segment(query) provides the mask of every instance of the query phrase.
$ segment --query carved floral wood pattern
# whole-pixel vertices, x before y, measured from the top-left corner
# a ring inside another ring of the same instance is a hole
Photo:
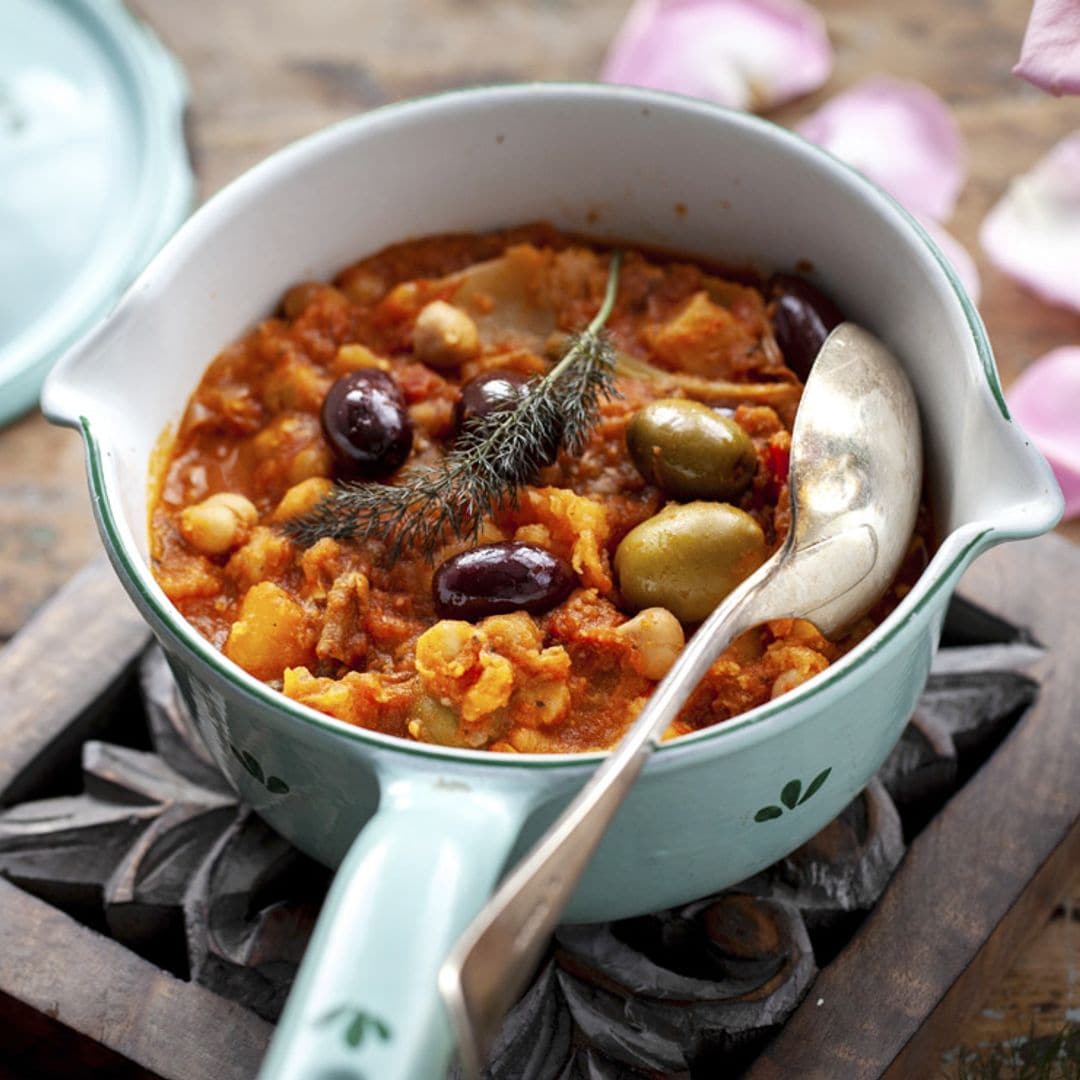
[[[883,891],[909,840],[996,746],[1037,694],[1037,684],[1020,672],[1042,652],[1030,636],[961,599],[952,604],[936,669],[903,737],[876,779],[838,818],[792,855],[734,889],[672,910],[610,924],[562,927],[534,983],[508,1016],[488,1069],[491,1080],[711,1076],[745,1066],[811,988],[816,973],[846,942]],[[81,747],[82,791],[35,791],[38,797],[0,812],[0,874],[182,977],[193,979],[272,1020],[279,1014],[331,875],[299,853],[238,801],[191,730],[160,652],[151,647],[140,664],[138,693],[122,697],[115,716],[116,741],[88,741]],[[828,779],[827,770],[791,780],[759,812],[760,827],[812,797]],[[344,1038],[361,1030],[354,1017],[337,1019]],[[234,751],[252,775],[263,771],[238,748]],[[264,785],[283,785],[282,778],[263,775]]]

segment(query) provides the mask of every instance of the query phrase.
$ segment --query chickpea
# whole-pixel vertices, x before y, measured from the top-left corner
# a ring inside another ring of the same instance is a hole
[[[325,374],[306,363],[295,359],[288,359],[275,367],[265,379],[260,395],[263,405],[273,413],[317,410],[325,397],[330,381]]]
[[[441,368],[456,367],[477,356],[480,346],[479,335],[475,322],[465,312],[442,300],[437,300],[426,304],[417,317],[414,329],[413,342],[417,358],[432,367]]]
[[[388,316],[397,317],[406,317],[415,314],[421,305],[420,287],[416,281],[407,281],[394,286],[380,303],[380,310]]]
[[[649,679],[658,681],[664,677],[673,665],[685,643],[685,636],[679,620],[669,611],[662,607],[651,607],[643,610],[627,622],[617,628],[616,633],[630,641],[637,650],[637,667],[641,675]]]
[[[326,283],[315,281],[300,282],[289,288],[282,297],[281,307],[284,314],[290,321],[299,318],[308,307],[320,299],[324,299],[335,304],[342,304],[348,302],[341,291]]]
[[[318,282],[309,281],[296,284],[287,289],[282,298],[281,307],[283,314],[290,320],[298,318],[315,298],[322,285]]]
[[[258,526],[252,530],[250,537],[230,556],[225,569],[226,574],[237,586],[250,587],[259,582],[278,577],[284,574],[292,558],[293,550],[291,541],[277,530],[264,526]]]
[[[190,545],[204,555],[221,555],[241,545],[258,519],[257,508],[244,496],[236,493],[220,492],[199,503],[186,508],[180,513],[179,526],[181,534]]]
[[[555,753],[564,749],[555,738],[538,730],[526,727],[517,727],[510,732],[507,741],[508,749],[513,752],[530,753]]]
[[[527,684],[518,692],[517,703],[517,713],[521,723],[531,728],[550,728],[559,724],[566,718],[571,706],[570,691],[565,682],[557,680],[537,680]]]
[[[289,488],[285,493],[273,513],[272,518],[275,522],[285,521],[312,510],[330,490],[333,485],[331,480],[322,476],[314,476],[303,480]]]
[[[386,372],[391,372],[391,365],[388,360],[379,356],[362,344],[353,343],[343,345],[338,348],[334,363],[334,371],[343,374],[365,368],[374,368]]]
[[[458,666],[458,662],[475,637],[475,628],[466,621],[442,619],[431,626],[416,640],[416,669],[422,677],[429,676],[431,682],[441,673],[448,672],[452,679],[466,670],[467,663]]]
[[[286,479],[292,485],[298,484],[305,480],[312,478],[327,478],[333,467],[332,455],[324,444],[320,443],[301,448],[294,456],[287,470]]]
[[[369,270],[355,269],[345,272],[339,280],[338,286],[350,301],[367,306],[377,303],[386,292],[386,285],[382,277]]]
[[[276,468],[280,468],[282,459],[289,457],[298,447],[320,441],[321,434],[318,416],[302,413],[284,413],[276,417],[267,424],[255,435],[250,444],[254,454],[261,462],[272,461]]]
[[[415,403],[407,408],[414,427],[434,438],[439,438],[452,432],[454,427],[454,404],[443,398],[433,398]]]

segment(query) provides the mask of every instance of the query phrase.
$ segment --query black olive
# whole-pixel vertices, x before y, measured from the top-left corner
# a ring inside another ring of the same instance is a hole
[[[461,387],[461,393],[455,408],[455,422],[458,432],[471,419],[485,416],[498,411],[516,406],[528,392],[527,388],[529,377],[514,371],[499,369],[493,369],[476,376]],[[552,442],[540,465],[547,466],[554,464],[558,456],[559,447],[557,437]]]
[[[803,380],[807,378],[814,361],[829,332],[843,320],[843,316],[831,299],[803,278],[788,274],[775,274],[769,284],[769,292],[774,298],[772,322],[775,337],[789,367]]]
[[[552,609],[568,596],[574,585],[573,572],[567,564],[543,548],[523,542],[505,542],[478,546],[449,559],[438,568],[433,579],[433,594],[436,612],[441,617],[474,621],[493,615],[522,611],[538,614]]]
[[[362,369],[342,377],[331,386],[324,400],[321,413],[323,431],[336,460],[338,476],[343,479],[371,480],[386,477],[400,467],[408,458],[413,442],[412,424],[398,385],[389,375],[376,369]]]
[[[455,423],[459,430],[468,420],[486,415],[517,404],[521,397],[528,378],[518,372],[497,369],[484,372],[465,383],[461,388],[461,395],[455,407]]]

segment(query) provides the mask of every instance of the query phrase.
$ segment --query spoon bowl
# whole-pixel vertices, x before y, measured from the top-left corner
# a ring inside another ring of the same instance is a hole
[[[718,656],[738,634],[771,618],[807,618],[828,636],[844,628],[873,606],[897,573],[915,525],[922,479],[922,446],[918,411],[913,390],[898,361],[878,339],[853,323],[843,323],[826,338],[807,381],[793,431],[789,477],[792,524],[782,549],[729,595],[702,624],[621,741],[535,847],[510,874],[466,930],[439,972],[439,989],[456,1030],[460,1060],[467,1075],[477,1078],[506,1009],[524,987],[581,875],[612,818],[674,717]]]
[[[757,576],[772,583],[768,603],[787,609],[787,614],[810,620],[827,636],[838,633],[867,611],[886,589],[898,571],[915,526],[922,476],[922,446],[918,412],[912,388],[898,362],[878,339],[853,323],[842,323],[826,339],[807,382],[794,426],[789,481],[792,503],[792,525],[785,545]],[[786,597],[793,586],[775,580],[778,573],[795,560],[808,571],[811,559],[825,579],[815,579]],[[828,561],[819,563],[825,552],[816,545],[830,543]],[[840,554],[844,548],[854,561],[846,567]],[[858,575],[869,557],[864,575]]]

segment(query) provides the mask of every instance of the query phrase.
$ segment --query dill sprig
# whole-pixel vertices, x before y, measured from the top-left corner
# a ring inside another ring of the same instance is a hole
[[[477,537],[483,518],[517,502],[518,492],[561,449],[580,455],[596,422],[600,399],[615,394],[615,351],[603,327],[611,313],[616,295],[622,253],[616,251],[611,258],[605,296],[597,314],[583,331],[571,337],[565,353],[549,372],[528,381],[514,406],[471,419],[463,427],[451,451],[437,464],[408,467],[396,483],[348,482],[336,484],[312,510],[283,524],[284,532],[305,547],[322,538],[389,540],[389,558],[396,559],[404,549],[417,548],[430,560],[448,533],[464,540]]]

